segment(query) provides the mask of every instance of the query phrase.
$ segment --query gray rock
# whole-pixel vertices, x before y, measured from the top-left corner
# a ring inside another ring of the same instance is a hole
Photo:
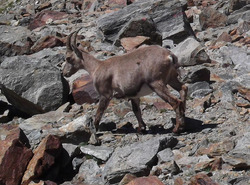
[[[103,185],[104,184],[101,177],[102,172],[102,168],[99,167],[97,163],[97,162],[92,159],[88,160],[86,160],[81,166],[79,169],[79,173],[77,175],[77,179],[83,179],[84,183],[91,184],[99,185]]]
[[[1,42],[3,43],[14,44],[18,46],[24,46],[28,36],[31,34],[30,30],[29,30],[25,27],[19,26],[15,27],[3,25],[1,25],[0,28],[0,44]]]
[[[118,33],[122,28],[125,24],[131,20],[131,18],[137,17],[148,16],[153,20],[156,25],[158,30],[163,34],[164,39],[170,38],[175,40],[179,42],[185,38],[192,32],[191,28],[189,24],[186,20],[185,14],[183,11],[185,3],[178,1],[170,0],[172,1],[158,0],[140,0],[131,4],[120,10],[102,17],[96,22],[99,28],[103,33],[106,40],[110,41],[114,41]]]
[[[170,148],[167,148],[161,151],[157,154],[158,160],[158,164],[159,164],[171,161],[172,160],[174,160],[174,154]]]
[[[208,68],[201,66],[195,66],[188,68],[187,66],[185,69],[186,74],[183,75],[184,77],[183,81],[187,83],[193,83],[203,81],[210,82],[210,70]]]
[[[124,175],[128,173],[132,174],[136,174],[140,176],[149,174],[149,168],[153,166],[157,162],[156,157],[157,153],[161,150],[168,147],[171,148],[178,143],[176,139],[172,137],[157,137],[144,142],[138,142],[131,145],[120,148],[116,148],[110,159],[107,162],[104,168],[103,174],[103,178],[111,184],[119,182],[123,177]]]
[[[210,57],[214,59],[222,64],[228,64],[236,66],[234,68],[237,72],[239,74],[245,73],[249,73],[250,71],[250,56],[248,51],[246,50],[248,49],[241,48],[234,46],[230,45],[228,46],[224,46],[220,48],[217,52],[213,53],[213,56]]]
[[[190,84],[188,87],[188,96],[191,96],[193,93],[194,98],[195,97],[195,93],[199,94],[198,91],[201,92],[201,90],[209,90],[209,91],[211,90],[210,86],[208,82],[202,81],[204,82],[197,82],[193,84]]]
[[[150,38],[150,42],[151,44],[155,44],[162,45],[162,38],[161,34],[157,31],[157,27],[153,21],[149,16],[145,16],[141,17],[131,18],[131,20],[127,23],[124,26],[119,32],[117,38],[116,38],[114,43],[116,46],[120,46],[120,39],[121,39],[125,37],[131,37],[142,36],[146,36]]]
[[[224,162],[228,163],[234,167],[237,168],[244,168],[248,169],[250,166],[250,132],[246,132],[241,139],[238,140],[236,145],[234,149],[227,154],[223,155],[222,158]]]
[[[191,94],[190,95],[191,98],[196,98],[200,99],[211,93],[213,90],[211,89],[201,89],[197,90]]]
[[[234,185],[245,185],[250,184],[250,177],[246,177],[248,176],[244,177],[240,177],[233,179],[229,181],[229,184]]]
[[[94,157],[103,161],[107,161],[113,152],[113,148],[102,146],[95,146],[91,145],[88,145],[80,147],[80,149],[82,152],[82,153],[93,156]]]
[[[204,49],[198,41],[193,38],[189,37],[191,38],[188,38],[179,44],[174,48],[173,47],[172,51],[178,58],[178,60],[181,66],[189,66],[196,65],[204,63],[210,63],[211,61]]]
[[[6,58],[0,65],[0,80],[2,84],[16,93],[21,99],[25,99],[29,102],[43,111],[48,111],[57,109],[61,105],[67,100],[69,90],[66,82],[62,76],[60,70],[53,65],[51,61],[56,63],[60,61],[63,57],[58,55],[57,52],[48,52],[49,50],[45,50],[38,53],[34,55],[26,56],[18,56]],[[22,103],[16,101],[17,108],[31,115],[34,115],[34,113],[22,108]]]
[[[250,19],[250,5],[247,5],[245,6],[240,9],[235,11],[231,14],[228,17],[227,24],[233,24],[237,23],[239,19],[244,19],[242,20],[249,21]]]

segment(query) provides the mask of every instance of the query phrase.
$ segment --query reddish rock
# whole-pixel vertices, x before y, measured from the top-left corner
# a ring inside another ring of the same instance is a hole
[[[216,183],[212,180],[212,179],[205,174],[201,173],[199,173],[197,174],[190,179],[190,181],[189,185],[220,185]]]
[[[168,103],[162,101],[160,102],[155,102],[154,105],[157,109],[157,110],[161,111],[168,110],[173,110],[172,106]]]
[[[133,180],[137,178],[137,177],[131,174],[126,174],[123,178],[119,184],[120,185],[126,185]]]
[[[29,163],[22,179],[22,185],[24,185],[28,184],[33,180],[38,179],[46,172],[51,168],[51,166],[55,164],[56,159],[60,154],[62,150],[62,145],[58,137],[51,135],[48,136],[42,140],[38,147],[35,149],[33,158],[31,159]]]
[[[94,85],[93,87],[93,82],[90,76],[88,75],[83,75],[83,76],[75,80],[73,84],[72,94],[74,99],[76,103],[80,105],[84,103],[92,103],[97,102],[98,98],[98,94],[95,90]]]
[[[205,8],[201,13],[199,17],[200,24],[202,29],[204,30],[208,28],[212,28],[221,27],[225,26],[227,21],[227,16],[225,14],[221,13],[213,8],[209,7],[207,8]]]
[[[28,29],[32,30],[42,26],[46,25],[49,20],[49,22],[51,21],[63,19],[67,17],[68,15],[66,13],[62,12],[47,10],[45,10],[41,12],[36,15],[33,21],[29,24]]]
[[[184,184],[183,180],[179,177],[174,180],[174,185],[184,185]]]
[[[224,32],[218,37],[217,42],[223,41],[227,42],[231,42],[232,40],[231,36],[226,32]]]
[[[195,6],[194,0],[187,0],[187,5],[190,6],[188,7]]]
[[[51,48],[60,46],[64,46],[64,42],[59,38],[55,36],[49,35],[51,36],[46,36],[42,38],[31,48],[33,52],[37,52],[43,50],[45,48]]]
[[[52,6],[51,2],[46,2],[42,4],[37,7],[37,10],[40,11],[41,11],[48,8],[52,7]]]
[[[108,0],[107,4],[108,3],[107,5],[110,7],[125,7],[127,4],[127,0]]]
[[[137,48],[142,45],[147,43],[150,39],[149,37],[141,36],[135,36],[137,37],[132,37],[122,38],[121,40],[121,44],[124,48],[125,50],[130,51]]]
[[[126,185],[165,185],[155,176],[150,176],[148,177],[140,177],[133,180],[129,183]]]
[[[213,156],[211,157],[216,156],[220,156],[225,153],[227,153],[232,150],[233,150],[233,149],[235,145],[233,141],[231,140],[226,140],[226,141],[215,143],[210,144],[207,148],[202,147],[197,150],[197,154],[200,155],[204,155]]]
[[[23,132],[18,127],[17,129],[13,129],[9,134],[4,141],[0,141],[0,184],[9,185],[19,185],[22,179],[22,177],[29,162],[33,155],[32,150],[28,148],[28,140]]]

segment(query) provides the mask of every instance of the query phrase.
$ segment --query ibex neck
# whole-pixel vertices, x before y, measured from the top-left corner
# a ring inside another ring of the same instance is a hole
[[[97,68],[99,66],[101,61],[100,61],[93,56],[86,52],[86,53],[84,52],[83,54],[82,52],[83,59],[82,63],[83,63],[84,68],[92,77],[92,75]]]

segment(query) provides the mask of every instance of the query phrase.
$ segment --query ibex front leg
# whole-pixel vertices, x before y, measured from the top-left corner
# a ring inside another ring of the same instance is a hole
[[[157,95],[161,97],[164,101],[168,102],[173,108],[176,113],[176,125],[174,129],[173,128],[173,132],[177,133],[183,130],[185,126],[185,102],[184,102],[181,100],[172,95],[167,88],[163,81],[156,81],[150,84],[150,85],[153,91],[157,93]],[[181,99],[183,99],[185,101],[185,92],[181,92]]]
[[[138,98],[134,98],[136,99],[131,99],[132,107],[132,109],[137,119],[139,125],[138,132],[141,133],[145,132],[146,128],[146,125],[143,120],[142,117],[140,106],[140,99]]]
[[[94,129],[91,130],[92,134],[90,139],[89,142],[91,144],[99,144],[98,138],[97,138],[96,134],[97,130],[98,132],[99,124],[104,113],[104,112],[108,106],[109,102],[110,102],[110,98],[106,98],[105,96],[102,96],[99,101],[99,103],[97,111],[95,116],[94,125]]]

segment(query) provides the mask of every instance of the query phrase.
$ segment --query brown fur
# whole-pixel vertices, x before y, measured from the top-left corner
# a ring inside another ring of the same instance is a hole
[[[156,45],[148,46],[144,46],[124,55],[119,56],[115,56],[109,59],[102,61],[98,60],[85,51],[80,47],[76,47],[76,37],[79,30],[73,33],[68,37],[66,59],[67,61],[62,73],[66,76],[70,76],[78,70],[80,69],[84,69],[89,72],[93,80],[96,90],[100,95],[100,100],[94,123],[97,130],[102,116],[110,101],[113,97],[120,98],[131,98],[133,110],[139,123],[139,131],[144,131],[146,126],[141,117],[141,111],[139,105],[139,96],[144,95],[150,90],[156,92],[161,98],[172,106],[176,113],[176,125],[173,131],[178,132],[183,130],[185,126],[184,120],[185,114],[185,107],[187,87],[178,80],[178,63],[177,58],[173,53],[166,49]],[[171,94],[167,88],[166,84],[168,84],[175,89],[180,92],[181,100]],[[71,45],[71,38],[74,34],[74,43]],[[140,92],[142,90],[145,92]]]

